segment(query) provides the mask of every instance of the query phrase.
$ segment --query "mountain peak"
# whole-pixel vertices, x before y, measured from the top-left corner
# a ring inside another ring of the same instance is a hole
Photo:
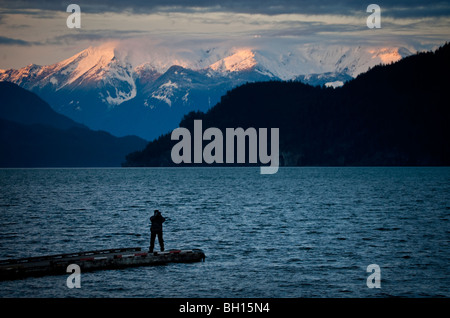
[[[383,64],[387,64],[398,61],[399,60],[403,57],[408,55],[405,50],[407,49],[403,48],[381,48],[379,49],[372,49],[368,51],[372,55],[372,59],[379,59]],[[410,51],[409,54],[411,54]]]
[[[247,48],[242,49],[236,49],[233,54],[222,59],[210,65],[209,68],[215,71],[226,72],[235,72],[242,71],[250,69],[258,63],[255,59],[255,54],[252,50]]]
[[[71,84],[81,78],[84,80],[98,80],[103,77],[111,62],[113,62],[115,58],[115,47],[114,43],[107,43],[98,47],[90,47],[71,57],[55,65],[55,70],[60,69],[66,74],[70,73],[69,77],[65,83],[65,85]]]

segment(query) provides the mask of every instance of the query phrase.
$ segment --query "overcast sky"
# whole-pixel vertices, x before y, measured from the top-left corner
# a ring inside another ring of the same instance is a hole
[[[135,41],[185,47],[224,42],[250,46],[254,44],[269,46],[307,43],[388,46],[404,46],[412,50],[431,49],[450,40],[450,1],[401,0],[397,1],[345,1],[335,0],[319,1],[287,0],[277,1],[255,0],[198,0],[100,1],[96,0],[82,1],[38,1],[0,0],[0,68],[19,68],[31,63],[43,65],[55,63],[71,56],[85,48],[113,40]],[[69,29],[65,23],[69,14],[65,10],[70,3],[77,3],[81,8],[81,29]],[[368,29],[366,19],[370,14],[365,11],[371,2],[381,6],[381,29]]]

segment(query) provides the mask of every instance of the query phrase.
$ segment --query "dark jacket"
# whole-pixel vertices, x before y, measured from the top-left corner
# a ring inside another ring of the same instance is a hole
[[[164,230],[163,229],[162,223],[166,220],[165,219],[161,214],[150,216],[151,226],[150,230],[155,232],[160,231]]]

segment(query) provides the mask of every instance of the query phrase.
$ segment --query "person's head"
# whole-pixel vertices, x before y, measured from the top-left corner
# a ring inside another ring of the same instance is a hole
[[[157,216],[155,215],[159,215],[162,213],[158,210],[154,210],[154,215]]]

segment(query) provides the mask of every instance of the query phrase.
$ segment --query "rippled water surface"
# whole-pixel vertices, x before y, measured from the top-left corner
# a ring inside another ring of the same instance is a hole
[[[167,249],[202,248],[207,256],[205,263],[177,264],[82,273],[80,289],[67,289],[65,275],[0,282],[0,297],[315,297],[429,297],[450,296],[450,168],[381,168],[281,168],[276,175],[259,175],[259,168],[193,168],[73,169],[0,169],[0,259],[13,258],[110,248],[139,246],[147,249],[149,244],[149,217],[156,207],[168,218],[164,234]],[[369,264],[378,264],[381,270],[381,289],[369,289],[366,284]]]

